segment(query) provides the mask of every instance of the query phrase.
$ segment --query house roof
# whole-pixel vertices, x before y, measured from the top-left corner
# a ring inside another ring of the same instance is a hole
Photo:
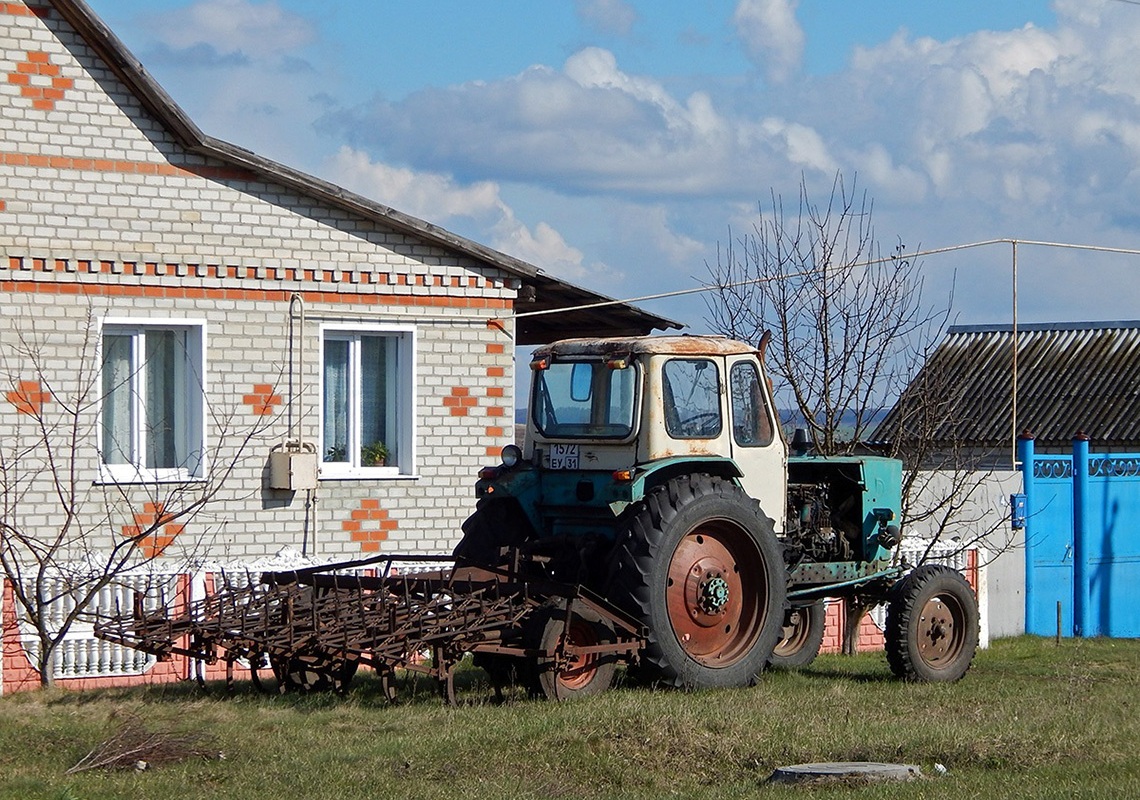
[[[1032,433],[1039,448],[1066,448],[1078,433],[1087,434],[1096,446],[1123,448],[1140,447],[1140,321],[1024,324],[1017,330],[1017,431]],[[948,406],[934,435],[938,439],[979,447],[1009,445],[1013,433],[1012,402],[1014,339],[1011,325],[954,326],[872,436],[874,440],[889,440],[898,426],[908,397],[930,386],[940,387]]]
[[[204,134],[83,0],[48,0],[58,13],[81,35],[86,43],[108,64],[148,111],[189,151],[242,168],[315,199],[381,223],[431,243],[478,260],[520,278],[523,288],[515,309],[521,313],[565,308],[578,310],[522,317],[515,324],[518,344],[541,344],[571,335],[593,334],[601,336],[643,335],[655,330],[682,329],[682,324],[623,303],[610,302],[602,308],[579,308],[612,299],[549,275],[533,265],[453,233],[442,228],[232,144]]]

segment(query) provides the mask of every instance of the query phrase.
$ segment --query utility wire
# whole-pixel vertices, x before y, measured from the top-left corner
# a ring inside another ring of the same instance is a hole
[[[619,300],[612,300],[515,314],[496,318],[502,320],[518,319],[637,303],[734,288],[794,277],[800,277],[821,273],[823,269],[813,269],[773,277],[757,278],[726,284],[702,285],[692,288],[641,296]],[[997,245],[1032,246],[1134,255],[1140,255],[1140,250],[1136,249],[1080,244],[1006,238],[1001,238],[955,245],[872,259],[854,263],[852,267],[868,266],[899,260],[906,260]],[[1140,0],[1117,0],[1139,5]]]

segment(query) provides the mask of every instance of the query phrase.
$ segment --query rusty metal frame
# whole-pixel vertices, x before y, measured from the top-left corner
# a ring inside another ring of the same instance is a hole
[[[372,667],[385,679],[400,669],[428,675],[439,681],[442,695],[454,703],[454,669],[467,653],[482,652],[529,658],[552,658],[562,665],[583,654],[607,654],[627,660],[635,659],[645,640],[640,623],[584,588],[543,578],[538,561],[515,553],[505,566],[457,563],[451,557],[415,555],[372,558],[292,571],[262,573],[259,583],[225,587],[179,611],[167,606],[147,612],[139,595],[132,613],[99,620],[94,631],[99,638],[149,653],[163,660],[179,655],[210,664],[225,660],[227,679],[232,684],[235,661],[246,659],[256,665],[266,658],[278,666],[302,655],[326,666],[351,662]],[[525,624],[530,613],[553,602],[562,607],[568,627],[574,609],[589,609],[614,627],[614,641],[584,648],[563,640],[554,653],[537,650],[526,641]],[[448,565],[427,573],[399,574],[396,565],[436,562]]]

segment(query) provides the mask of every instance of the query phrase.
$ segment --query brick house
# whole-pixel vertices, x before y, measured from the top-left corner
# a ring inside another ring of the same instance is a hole
[[[137,547],[145,555],[175,561],[257,562],[288,548],[322,561],[379,553],[448,552],[473,505],[472,476],[513,437],[514,347],[566,336],[644,333],[675,324],[624,304],[515,319],[513,314],[581,306],[607,298],[557,280],[524,262],[201,133],[81,0],[0,3],[0,127],[0,393],[0,444],[5,520],[49,538],[60,530],[59,481],[36,458],[41,434],[61,442],[71,474],[75,523],[90,532],[73,556],[95,541],[105,550],[148,531]],[[3,690],[30,680],[10,586],[5,586]],[[83,641],[59,674],[101,680],[110,672],[98,646]],[[171,516],[203,493],[211,500],[195,517]]]

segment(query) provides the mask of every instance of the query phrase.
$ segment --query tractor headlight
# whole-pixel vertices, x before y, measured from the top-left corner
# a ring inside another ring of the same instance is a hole
[[[522,450],[516,445],[510,444],[503,447],[501,453],[501,460],[504,467],[509,468],[515,467],[522,459]]]

